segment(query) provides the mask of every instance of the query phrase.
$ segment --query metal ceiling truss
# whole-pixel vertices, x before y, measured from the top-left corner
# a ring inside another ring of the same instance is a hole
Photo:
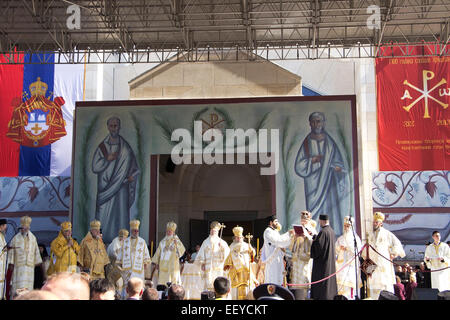
[[[424,56],[449,56],[449,42],[450,0],[271,0],[59,0],[1,0],[0,5],[0,52],[4,58],[1,63],[29,63],[16,53],[24,51],[31,54],[46,52],[56,52],[55,63],[119,63],[167,62],[176,59],[185,61],[262,59],[277,60],[302,59],[367,58],[392,54],[391,46],[402,46],[403,51],[397,49],[394,56],[417,56],[417,50],[409,50],[420,46]],[[79,28],[71,27],[69,21],[79,18]],[[76,6],[80,14],[76,15],[67,9]]]

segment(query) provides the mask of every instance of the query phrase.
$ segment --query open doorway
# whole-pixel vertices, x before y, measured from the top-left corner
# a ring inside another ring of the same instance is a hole
[[[156,240],[161,240],[164,236],[166,223],[173,220],[178,224],[177,233],[186,248],[193,248],[208,237],[210,222],[216,220],[226,225],[221,237],[231,245],[233,235],[232,230],[237,224],[244,228],[244,236],[249,233],[253,235],[252,245],[256,247],[257,237],[262,246],[262,234],[266,226],[266,218],[275,212],[275,176],[268,176],[260,175],[260,164],[226,164],[200,165],[190,164],[174,165],[169,155],[159,155],[157,217]]]

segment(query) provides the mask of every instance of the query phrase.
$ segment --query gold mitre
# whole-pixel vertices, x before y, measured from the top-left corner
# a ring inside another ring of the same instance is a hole
[[[345,216],[344,219],[344,225],[351,225],[351,217],[349,216]]]
[[[310,220],[312,216],[310,212],[305,210],[303,211],[301,211],[301,218],[308,220]]]
[[[90,228],[96,230],[100,230],[101,222],[97,220],[93,220],[92,222],[91,220],[90,227]]]
[[[376,221],[378,221],[383,222],[385,218],[384,214],[380,212],[374,212],[373,220]]]
[[[22,218],[21,216],[20,222],[22,227],[29,227],[31,223],[32,219],[28,216],[23,216]]]
[[[131,220],[130,223],[130,229],[133,230],[137,230],[139,229],[140,221],[138,220]]]
[[[40,80],[40,77],[38,77],[36,82],[31,83],[29,87],[29,89],[32,97],[33,96],[44,96],[47,90],[48,86],[48,85]]]
[[[119,237],[127,238],[129,234],[129,231],[125,229],[120,229],[119,232]]]
[[[176,228],[177,228],[177,224],[175,222],[171,221],[167,223],[166,230],[170,230],[174,232],[175,232]]]
[[[64,231],[71,230],[72,227],[71,222],[67,221],[66,221],[62,223],[61,224],[61,230]]]
[[[211,229],[215,229],[219,230],[221,228],[221,224],[217,221],[213,221],[212,223],[211,221],[210,228]]]
[[[235,237],[241,237],[243,233],[243,228],[239,226],[237,226],[233,228],[232,231]]]

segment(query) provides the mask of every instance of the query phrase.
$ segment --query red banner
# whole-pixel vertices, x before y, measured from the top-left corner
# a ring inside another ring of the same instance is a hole
[[[19,166],[20,145],[17,143],[6,137],[9,122],[14,109],[14,104],[20,102],[20,98],[22,94],[23,84],[23,72],[24,66],[19,64],[16,65],[12,64],[0,64],[0,143],[1,147],[0,158],[0,176],[18,176]],[[0,61],[5,62],[7,61],[4,55],[0,55]]]
[[[380,171],[436,170],[450,170],[450,108],[448,108],[450,99],[450,57],[415,57],[411,58],[376,58],[376,65],[378,136],[379,164]]]

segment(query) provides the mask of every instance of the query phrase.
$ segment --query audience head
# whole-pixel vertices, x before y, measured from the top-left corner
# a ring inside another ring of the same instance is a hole
[[[144,291],[142,296],[142,300],[159,300],[159,298],[157,290],[155,288],[147,287],[146,287]]]
[[[217,277],[214,282],[214,290],[217,298],[226,296],[230,291],[231,289],[230,282],[227,278],[223,277]]]
[[[58,296],[62,300],[89,300],[90,294],[89,286],[89,282],[84,277],[76,273],[62,272],[50,276],[45,283],[41,290],[48,291]]]
[[[41,290],[33,290],[19,295],[13,300],[60,300],[58,296],[49,291]]]
[[[107,279],[95,279],[91,281],[89,285],[90,289],[90,300],[114,300],[115,298],[115,288],[113,284]]]
[[[131,297],[138,298],[142,296],[144,287],[144,283],[141,278],[133,277],[128,281],[127,285],[126,290],[128,297]]]
[[[185,295],[185,291],[183,287],[183,286],[177,284],[173,284],[169,287],[168,292],[168,300],[184,300]]]

